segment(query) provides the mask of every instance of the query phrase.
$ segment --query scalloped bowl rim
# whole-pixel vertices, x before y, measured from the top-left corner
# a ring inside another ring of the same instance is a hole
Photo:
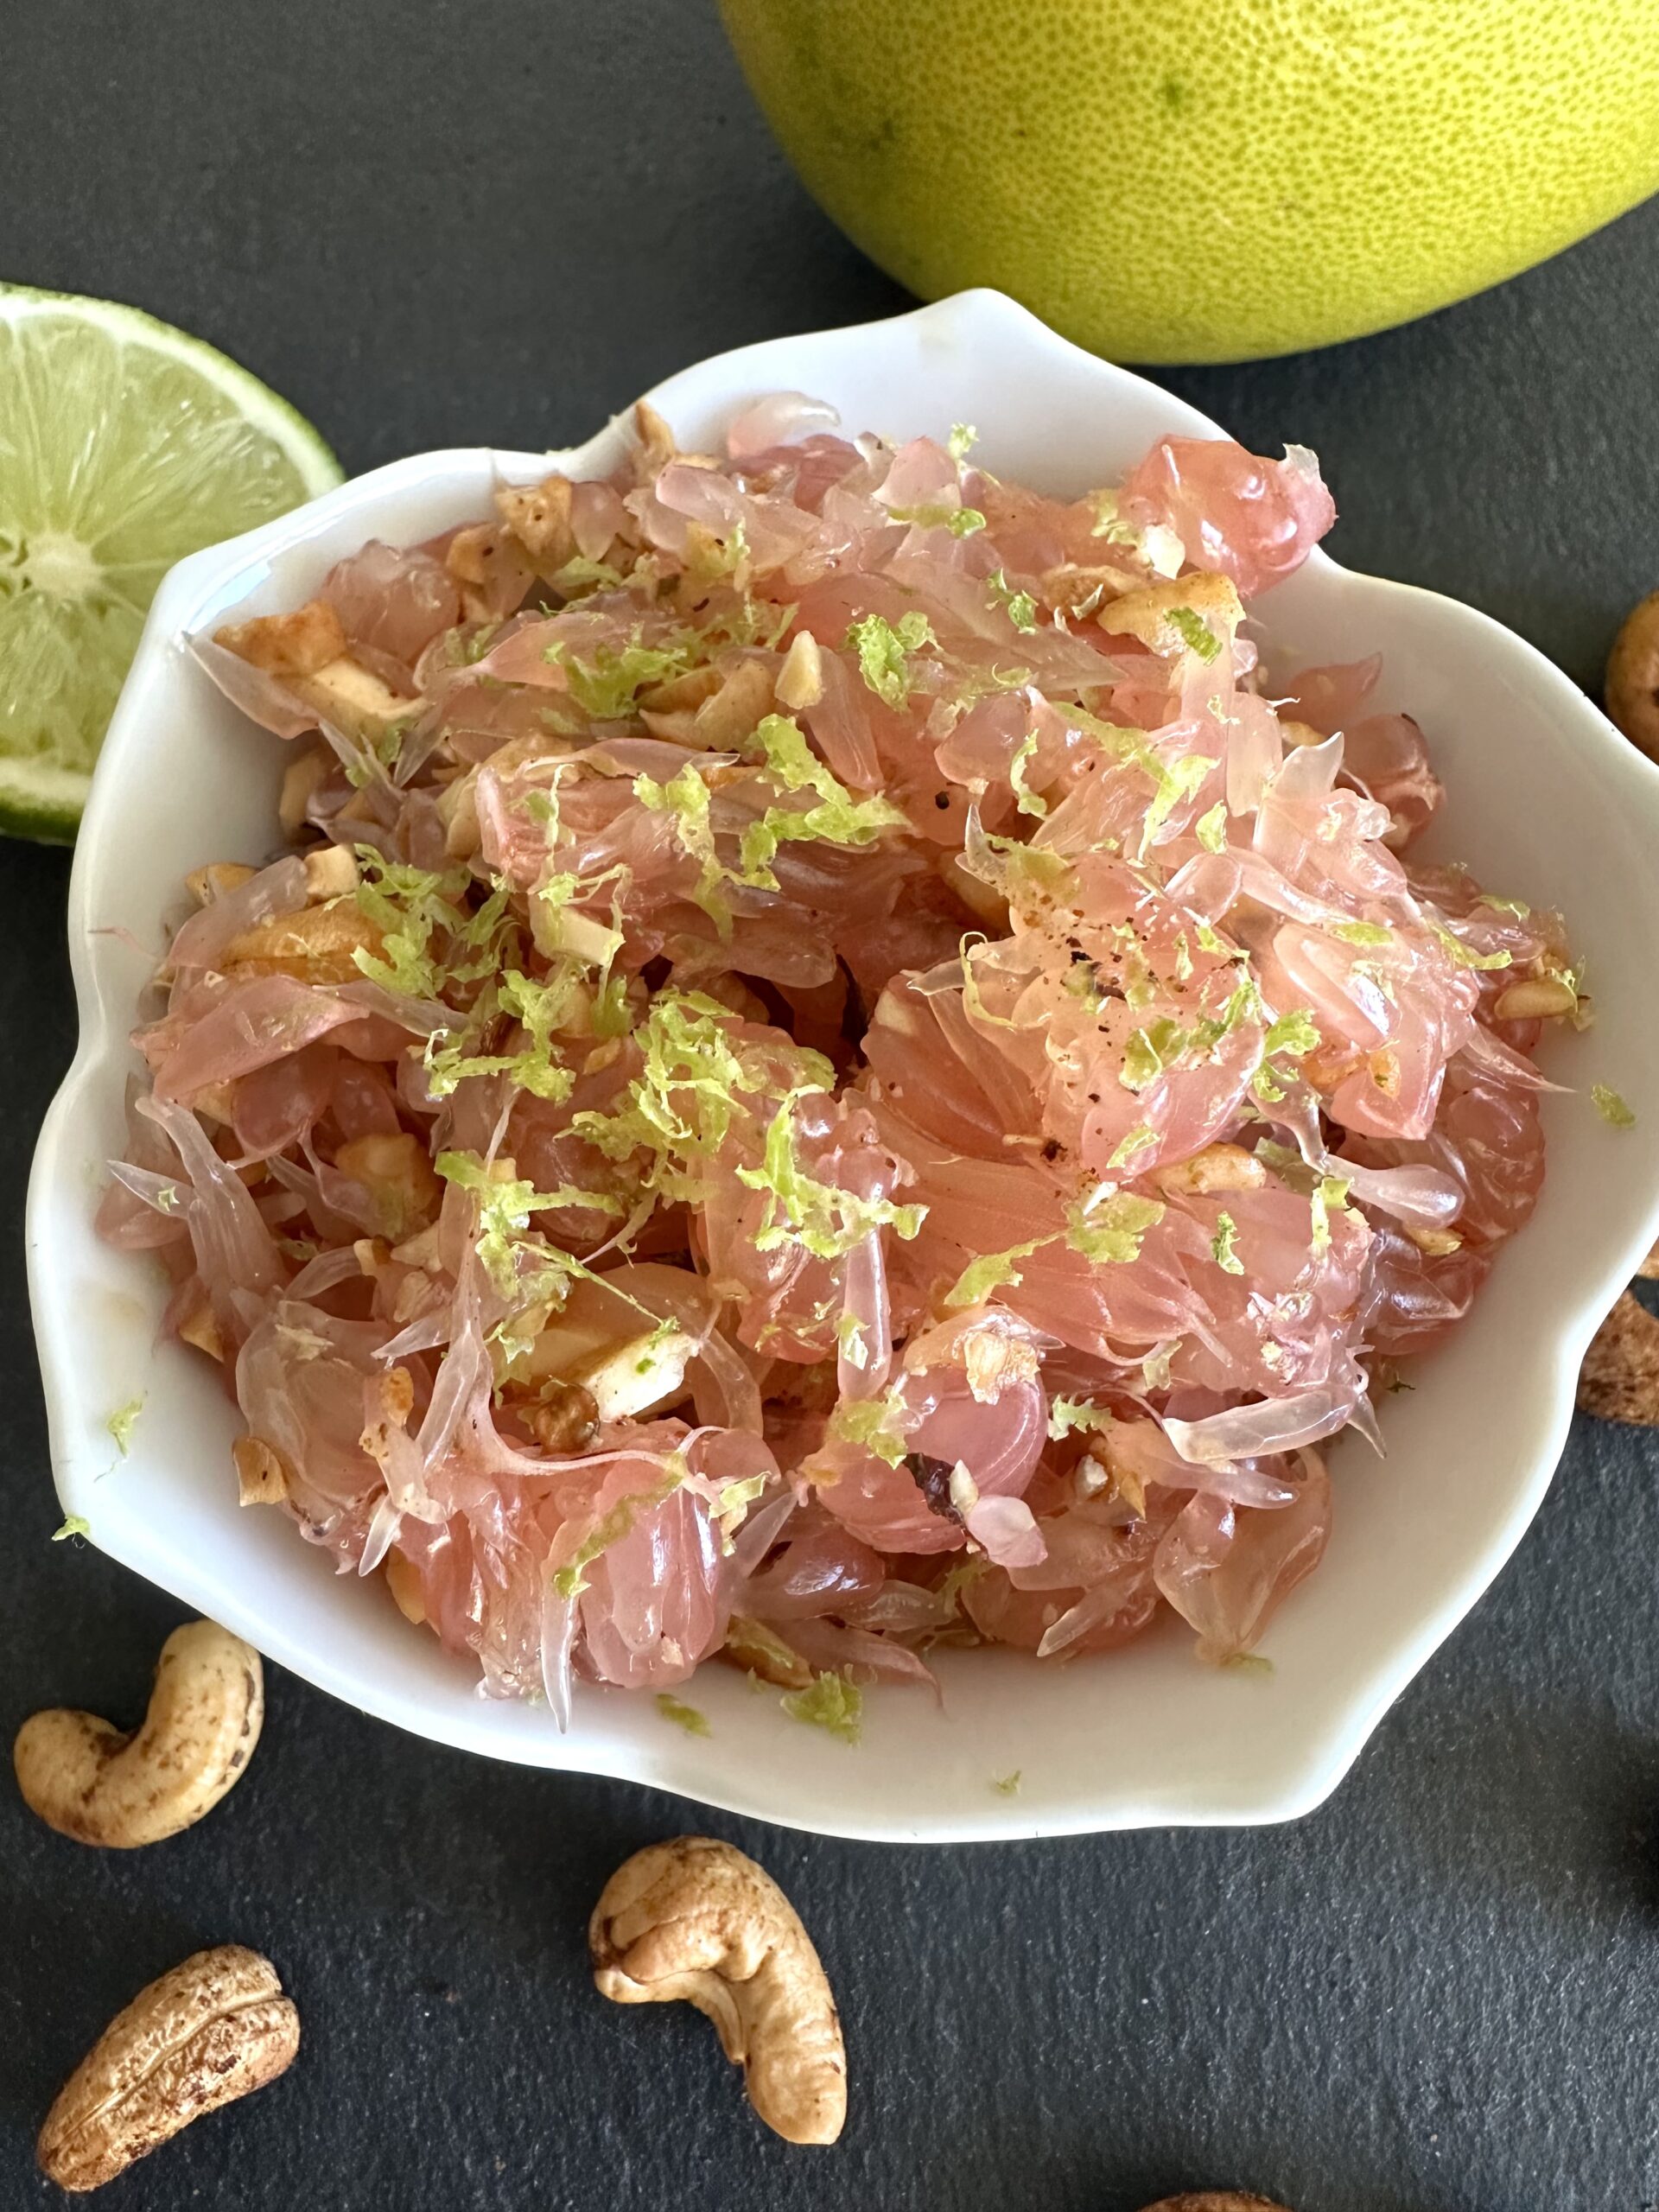
[[[465,448],[395,461],[173,569],[159,588],[96,773],[73,870],[68,918],[80,1042],[44,1122],[29,1179],[29,1274],[59,1496],[104,1549],[327,1692],[434,1741],[520,1763],[623,1777],[785,1827],[878,1840],[961,1841],[1158,1826],[1255,1824],[1298,1816],[1338,1783],[1383,1713],[1490,1584],[1522,1537],[1548,1487],[1570,1422],[1577,1366],[1596,1325],[1659,1229],[1659,1165],[1647,1143],[1602,1128],[1580,1097],[1548,1101],[1550,1172],[1535,1219],[1500,1262],[1467,1328],[1420,1369],[1418,1394],[1384,1412],[1392,1458],[1380,1470],[1344,1444],[1331,1551],[1268,1630],[1272,1674],[1215,1675],[1193,1667],[1173,1624],[1118,1654],[1054,1670],[1010,1653],[944,1654],[944,1702],[890,1689],[868,1699],[864,1743],[855,1751],[790,1723],[730,1669],[702,1669],[693,1691],[713,1733],[688,1739],[645,1699],[582,1688],[570,1733],[559,1736],[544,1710],[474,1695],[466,1666],[397,1618],[378,1587],[335,1577],[276,1516],[237,1513],[226,1462],[234,1412],[197,1356],[156,1341],[160,1271],[91,1236],[99,1163],[118,1137],[135,994],[149,960],[118,929],[156,945],[181,866],[270,847],[278,748],[219,702],[178,641],[234,608],[264,612],[311,587],[333,559],[379,528],[417,537],[476,510],[491,481],[613,466],[624,445],[620,417],[579,449],[550,456]],[[1393,640],[1380,699],[1418,707],[1457,804],[1465,784],[1484,802],[1453,845],[1569,880],[1539,887],[1591,927],[1597,974],[1639,980],[1623,940],[1659,941],[1659,898],[1639,866],[1659,829],[1659,775],[1542,655],[1485,616],[1437,594],[1346,571],[1321,551],[1259,607],[1262,627],[1300,664]],[[685,438],[706,437],[758,392],[798,387],[836,399],[851,427],[938,433],[961,416],[981,423],[988,465],[1062,490],[1103,480],[1163,432],[1214,436],[1217,426],[1152,384],[1074,348],[1001,294],[977,290],[883,321],[749,346],[682,371],[646,396]],[[1605,1022],[1549,1061],[1563,1080],[1611,1077],[1632,1096],[1659,1097],[1659,1046]],[[142,1394],[146,1406],[122,1460],[106,1427],[110,1411]],[[1627,865],[1617,912],[1606,886]],[[1619,1206],[1596,1205],[1618,1176]]]

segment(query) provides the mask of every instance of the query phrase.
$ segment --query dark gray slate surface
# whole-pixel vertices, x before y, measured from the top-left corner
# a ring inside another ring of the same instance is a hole
[[[629,1788],[496,1769],[398,1737],[279,1675],[251,1776],[202,1829],[135,1856],[100,1858],[44,1832],[0,1785],[0,2209],[41,2202],[29,2143],[60,2076],[137,1986],[200,1942],[236,1938],[268,1948],[301,2003],[306,2045],[285,2082],[158,2154],[109,2200],[138,2209],[770,2212],[785,2206],[1127,2212],[1166,2190],[1225,2182],[1276,2194],[1301,2212],[1637,2212],[1659,2199],[1653,1993],[1659,1948],[1659,1660],[1652,1634],[1659,1502],[1646,1439],[1582,1424],[1541,1519],[1499,1587],[1402,1700],[1332,1804],[1294,1828],[919,1853],[817,1842],[704,1815]],[[716,347],[903,303],[804,201],[751,110],[703,0],[449,3],[12,0],[0,46],[0,276],[129,298],[226,346],[311,414],[353,468],[445,442],[564,443],[664,372]],[[1349,563],[1452,590],[1510,621],[1590,683],[1622,608],[1659,575],[1653,459],[1659,346],[1659,205],[1504,289],[1403,332],[1286,362],[1172,374],[1167,380],[1252,442],[1317,446],[1344,510],[1334,546]],[[45,1702],[135,1712],[175,1606],[85,1548],[47,1541],[55,1522],[21,1265],[22,1166],[73,1037],[60,930],[65,858],[11,846],[0,852],[4,1263],[0,1277],[6,1538],[0,1573],[0,1733]],[[775,1870],[813,1928],[841,1995],[853,2061],[853,2119],[836,2152],[791,2152],[753,2122],[703,2022],[678,2008],[630,2016],[596,2000],[583,1970],[583,1923],[606,1874],[639,1844],[688,1826],[732,1834]]]

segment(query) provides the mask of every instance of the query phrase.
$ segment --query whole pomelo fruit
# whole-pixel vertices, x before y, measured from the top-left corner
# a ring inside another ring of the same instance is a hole
[[[928,297],[978,283],[1001,287],[1084,346],[1123,359],[1184,362],[1257,356],[1326,343],[1406,320],[1500,280],[1580,238],[1659,187],[1659,0],[720,0],[726,25],[754,92],[809,188],[854,239],[903,284]]]

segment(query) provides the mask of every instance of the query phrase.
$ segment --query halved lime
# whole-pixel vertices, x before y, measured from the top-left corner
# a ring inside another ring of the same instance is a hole
[[[177,559],[283,512],[341,480],[338,461],[315,430],[264,384],[212,346],[133,308],[101,301],[0,286],[0,831],[52,841],[73,841],[98,751],[157,582]]]

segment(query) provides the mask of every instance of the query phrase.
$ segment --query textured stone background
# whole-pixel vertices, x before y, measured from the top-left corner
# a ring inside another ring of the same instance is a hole
[[[1637,2212],[1659,2199],[1652,1993],[1659,1932],[1659,1665],[1650,1632],[1659,1528],[1654,1455],[1641,1435],[1580,1425],[1545,1510],[1499,1587],[1402,1700],[1331,1806],[1293,1828],[938,1851],[855,1847],[765,1832],[619,1786],[496,1769],[404,1738],[279,1675],[252,1775],[205,1827],[149,1853],[100,1858],[49,1834],[0,1786],[0,2208],[45,2201],[29,2146],[59,2078],[135,1987],[200,1943],[235,1937],[269,1949],[303,2010],[304,2056],[279,2088],[191,2133],[119,2186],[132,2209],[775,2212],[779,2206],[1127,2212],[1168,2190],[1230,2183],[1319,2212]],[[0,65],[0,275],[130,299],[220,342],[314,416],[352,469],[444,442],[565,443],[672,367],[734,342],[886,312],[903,301],[806,203],[749,105],[705,0],[423,5],[13,0]],[[1452,590],[1509,621],[1590,684],[1622,609],[1659,575],[1652,454],[1659,362],[1659,204],[1506,289],[1411,328],[1312,357],[1167,378],[1249,442],[1314,444],[1345,512],[1332,543],[1350,563]],[[175,1606],[83,1547],[57,1545],[21,1262],[22,1173],[39,1116],[73,1047],[60,919],[67,858],[10,846],[0,857],[0,1033],[9,1039],[0,1341],[6,1393],[0,1733],[44,1702],[134,1712]],[[855,2071],[852,2121],[836,2153],[791,2152],[753,2122],[703,2022],[679,2008],[627,2016],[593,1997],[582,1955],[585,1916],[607,1872],[641,1842],[690,1825],[734,1836],[776,1871],[816,1934],[841,1996]]]

